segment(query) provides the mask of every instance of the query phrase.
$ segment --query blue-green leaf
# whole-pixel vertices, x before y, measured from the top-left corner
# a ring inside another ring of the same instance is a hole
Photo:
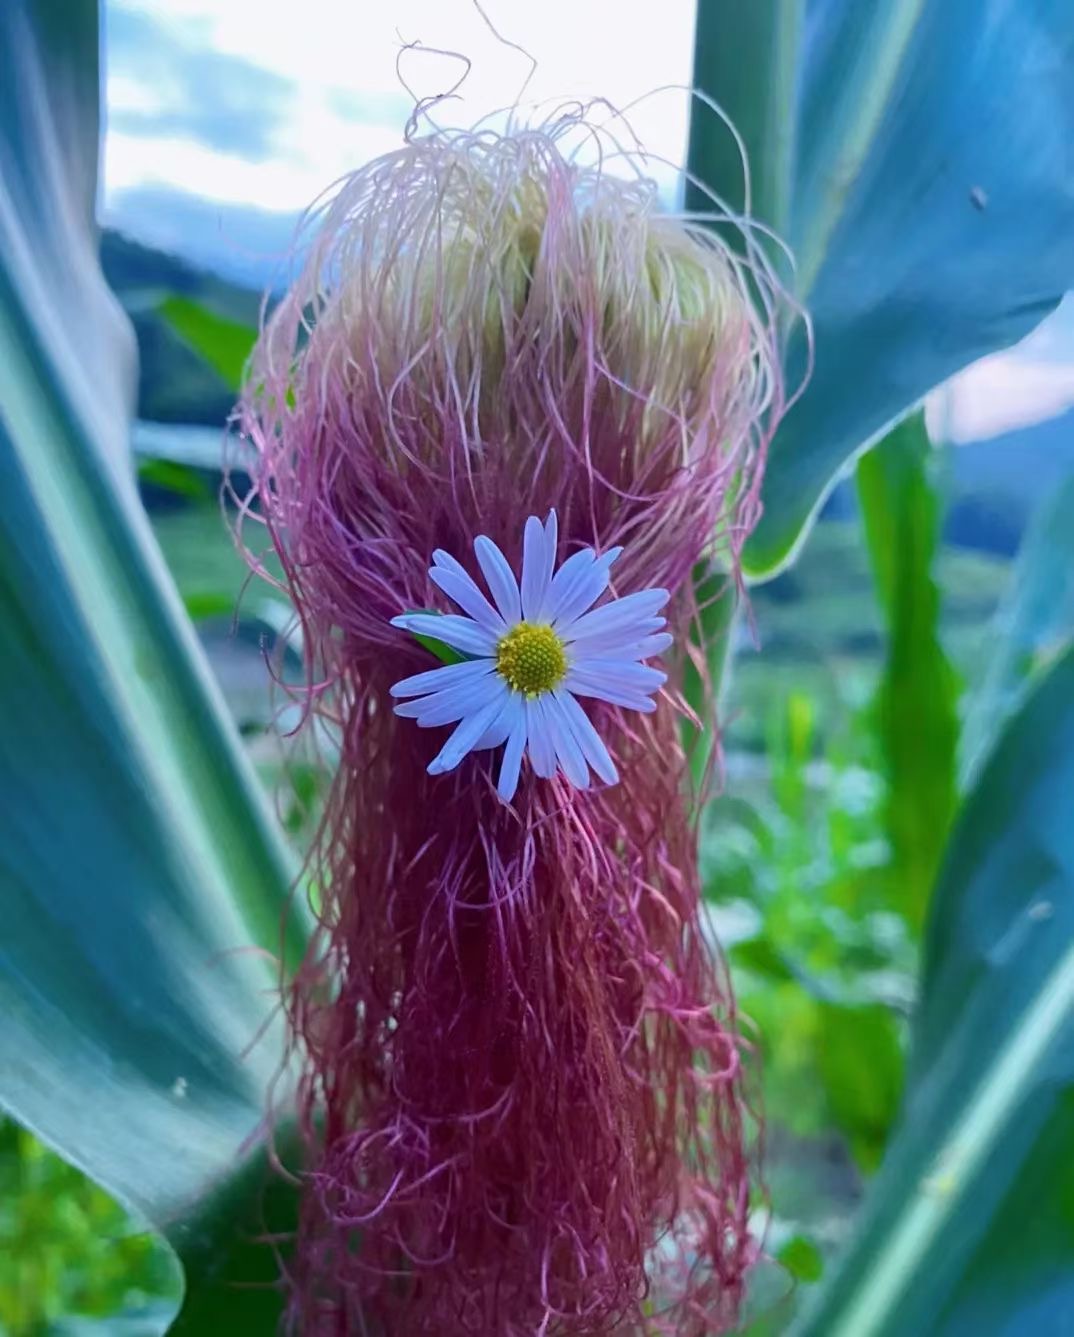
[[[813,314],[817,360],[811,385],[777,432],[770,454],[764,492],[765,513],[745,552],[746,569],[755,576],[770,574],[789,559],[806,526],[843,467],[936,385],[971,361],[1026,334],[1074,284],[1074,192],[1070,188],[1069,146],[1074,136],[1074,7],[1065,0],[899,0],[873,5],[821,0],[704,0],[698,7],[697,85],[715,98],[743,130],[757,187],[755,213],[784,234],[797,255],[796,294]],[[741,175],[725,129],[700,105],[694,113],[689,160],[696,174],[736,205],[742,201]],[[798,328],[787,351],[788,379],[796,383],[806,364],[805,334]]]
[[[962,732],[961,746],[963,782],[971,781],[989,747],[1036,677],[1074,638],[1074,480],[1072,476],[1049,497],[1027,531],[1011,574],[1007,593],[994,619],[986,669],[977,690],[973,693]]]
[[[712,96],[732,122],[745,150],[751,188],[750,199],[746,199],[744,167],[738,144],[711,108],[700,102],[693,108],[689,149],[689,167],[697,181],[716,191],[732,210],[741,211],[749,204],[753,215],[781,233],[785,230],[790,209],[797,136],[796,84],[806,0],[753,0],[747,5],[728,0],[703,0],[698,4],[694,54],[694,86]],[[693,183],[686,188],[689,207],[706,208],[706,195]]]
[[[5,923],[0,946],[0,1104],[128,1205],[174,1232],[196,1212],[201,1194],[226,1176],[264,1114],[267,1082],[280,1064],[280,1027],[273,1019],[277,972],[266,953],[278,953],[293,871],[141,510],[128,448],[134,341],[97,268],[93,215],[98,131],[98,15],[94,0],[7,0],[0,40],[0,666],[0,895]]]
[[[916,1019],[907,1097],[901,1121],[851,1247],[831,1283],[796,1331],[814,1337],[901,1337],[910,1331],[952,1337],[980,1333],[1060,1333],[1074,1321],[1074,1184],[1069,1152],[1074,1135],[1074,825],[1070,820],[1070,796],[1074,789],[1074,650],[1068,649],[1041,680],[994,748],[957,822],[933,904],[921,1005]]]

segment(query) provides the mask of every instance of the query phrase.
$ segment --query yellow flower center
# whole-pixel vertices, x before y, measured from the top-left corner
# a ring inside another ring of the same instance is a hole
[[[567,670],[567,659],[563,643],[550,626],[541,624],[532,624],[522,621],[501,637],[496,649],[496,668],[512,689],[528,696],[535,696],[553,689],[563,678]]]

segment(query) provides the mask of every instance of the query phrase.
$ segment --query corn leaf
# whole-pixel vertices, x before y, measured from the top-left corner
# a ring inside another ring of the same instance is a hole
[[[754,214],[786,236],[798,260],[790,287],[815,320],[816,362],[811,385],[780,427],[771,448],[764,491],[765,511],[745,553],[746,570],[755,577],[768,576],[788,562],[842,469],[939,383],[976,358],[1017,341],[1045,316],[1074,283],[1074,193],[1069,188],[1069,145],[1074,137],[1074,7],[1065,0],[902,0],[870,5],[819,0],[699,0],[694,84],[719,102],[743,133],[754,181]],[[736,208],[744,203],[740,162],[728,131],[705,105],[696,103],[691,127],[690,169]],[[790,384],[799,382],[806,364],[806,341],[799,326],[787,346],[786,370]],[[687,204],[703,207],[703,195],[690,190]]]
[[[293,870],[137,500],[129,443],[134,361],[132,333],[105,286],[97,261],[94,222],[98,125],[98,13],[94,0],[8,0],[0,33],[0,643],[0,696],[6,715],[0,735],[0,1015],[0,1105],[149,1221],[181,1237],[207,1188],[225,1180],[246,1140],[257,1140],[269,1080],[281,1064],[280,1026],[273,1018],[276,966]]]
[[[976,1333],[1060,1333],[1074,1322],[1074,1187],[1069,1151],[1074,1134],[1074,833],[1069,810],[1074,780],[1074,650],[1068,649],[1044,676],[996,743],[957,821],[933,903],[922,997],[915,1025],[907,1094],[901,1120],[850,1247],[831,1282],[794,1331],[801,1337],[900,1337],[908,1331],[955,1337]]]

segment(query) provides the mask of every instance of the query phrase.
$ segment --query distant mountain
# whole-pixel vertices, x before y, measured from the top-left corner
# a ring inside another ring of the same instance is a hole
[[[123,190],[110,199],[101,223],[126,235],[139,237],[148,247],[187,259],[193,266],[208,269],[240,285],[259,291],[285,281],[300,213],[270,211],[253,205],[223,203],[190,191],[162,185],[143,185]]]
[[[146,246],[114,230],[106,229],[101,235],[101,261],[105,276],[134,324],[139,351],[138,417],[159,422],[222,426],[234,403],[234,393],[213,369],[171,327],[158,310],[167,296],[182,295],[229,319],[253,327],[258,324],[260,295],[167,253]]]

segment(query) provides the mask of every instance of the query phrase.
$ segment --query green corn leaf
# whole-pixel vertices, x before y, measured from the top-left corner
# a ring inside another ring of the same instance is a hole
[[[814,0],[699,0],[694,84],[719,102],[743,134],[753,171],[755,217],[777,228],[794,249],[798,266],[790,286],[815,319],[816,363],[811,385],[780,427],[770,450],[764,490],[764,515],[745,552],[745,567],[754,578],[769,575],[786,563],[843,467],[905,414],[926,392],[975,358],[1016,341],[1049,312],[1074,282],[1074,193],[1069,190],[1069,145],[1074,137],[1074,7],[1065,0],[891,0],[877,5]],[[735,207],[743,203],[741,167],[729,131],[699,102],[692,113],[690,169]],[[786,375],[794,386],[805,370],[807,345],[799,327],[787,346]],[[690,191],[687,205],[704,207],[701,193]]]
[[[237,392],[240,386],[244,369],[257,337],[257,330],[240,323],[220,316],[201,304],[185,297],[173,295],[166,298],[159,306],[160,313],[176,332],[213,367],[230,388]]]
[[[745,150],[750,173],[751,213],[781,233],[786,229],[790,209],[797,134],[796,81],[806,0],[757,0],[745,6],[731,0],[699,0],[694,49],[694,86],[714,98],[735,128]],[[741,212],[747,204],[742,159],[736,140],[713,110],[700,102],[694,105],[690,130],[689,167],[697,181],[716,191],[731,209]],[[706,209],[707,196],[693,184],[687,186],[688,207]]]
[[[695,568],[693,574],[695,595],[700,611],[697,621],[690,631],[690,657],[687,661],[684,682],[684,695],[687,703],[701,721],[701,731],[687,721],[683,723],[682,733],[690,758],[691,771],[695,785],[700,790],[708,771],[710,760],[717,738],[718,720],[705,718],[705,694],[703,680],[694,660],[706,663],[713,695],[718,701],[729,686],[733,657],[731,653],[737,606],[737,591],[720,564],[701,562]]]
[[[891,902],[917,929],[921,927],[957,801],[956,772],[958,682],[939,638],[940,596],[932,573],[939,542],[940,507],[928,474],[932,449],[921,413],[907,419],[857,464],[858,493],[879,602],[886,622],[886,645],[883,672],[875,703],[877,734],[889,787],[885,819],[893,856],[889,873]]]
[[[1045,675],[1003,732],[960,813],[933,901],[921,1003],[916,1019],[906,1101],[896,1132],[853,1241],[830,1283],[795,1330],[799,1337],[897,1337],[916,1332],[936,1337],[965,1337],[978,1333],[1061,1333],[1074,1319],[1074,1177],[1069,1151],[1074,1135],[1074,828],[1070,820],[1070,796],[1074,789],[1074,650],[1068,649]]]
[[[212,492],[204,477],[194,469],[186,465],[165,459],[144,459],[138,464],[138,479],[141,484],[155,487],[195,502],[207,502],[211,500]]]
[[[257,1147],[202,1199],[195,1215],[169,1229],[169,1238],[181,1258],[186,1284],[183,1305],[167,1330],[171,1337],[202,1337],[233,1333],[270,1334],[278,1331],[282,1309],[281,1266],[298,1225],[299,1197],[295,1182],[283,1175],[275,1161],[293,1171],[299,1163],[300,1145],[296,1130],[288,1126],[274,1135],[271,1148]]]
[[[8,0],[0,33],[0,640],[0,695],[6,711],[0,744],[0,893],[5,915],[0,954],[0,1105],[136,1212],[177,1236],[193,1228],[205,1190],[226,1180],[264,1116],[267,1083],[281,1065],[281,1028],[273,1013],[278,972],[266,954],[279,954],[294,872],[141,510],[128,448],[135,357],[131,332],[104,284],[97,262],[93,218],[98,130],[98,13],[93,0]],[[286,956],[301,950],[302,924],[292,915]]]

